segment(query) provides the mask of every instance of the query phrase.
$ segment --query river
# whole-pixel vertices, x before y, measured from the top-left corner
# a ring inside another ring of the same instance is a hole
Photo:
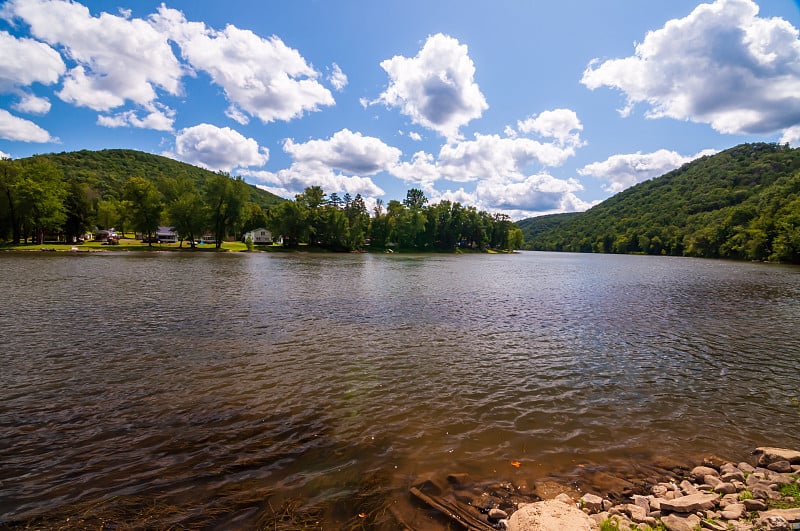
[[[464,255],[107,252],[99,253],[0,253],[0,331],[0,524],[12,525],[41,515],[73,516],[92,510],[100,521],[122,520],[153,528],[174,526],[231,528],[263,525],[282,510],[287,522],[300,513],[332,529],[364,513],[358,499],[403,499],[409,484],[431,472],[465,472],[476,478],[528,481],[585,466],[695,458],[709,452],[737,460],[758,445],[800,447],[800,409],[791,400],[800,396],[800,268],[787,266],[661,257],[538,253]]]

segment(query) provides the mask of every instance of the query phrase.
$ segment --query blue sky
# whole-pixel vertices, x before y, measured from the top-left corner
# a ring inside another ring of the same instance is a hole
[[[362,194],[370,206],[377,200],[403,199],[408,188],[422,188],[432,203],[447,199],[520,218],[551,213],[583,210],[636,183],[665,173],[697,157],[745,142],[764,141],[800,145],[800,8],[790,0],[645,1],[641,0],[482,1],[417,0],[151,1],[105,1],[5,0],[0,7],[0,152],[15,159],[36,154],[86,149],[129,148],[159,154],[236,175],[287,198],[314,184],[328,192]]]

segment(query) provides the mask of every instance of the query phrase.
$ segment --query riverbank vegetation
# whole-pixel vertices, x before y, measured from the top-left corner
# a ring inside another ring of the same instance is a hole
[[[639,184],[621,192],[583,213],[531,218],[518,222],[530,249],[556,251],[645,254],[777,261],[800,264],[800,150],[783,145],[760,143],[742,145],[698,159],[662,176]]]
[[[461,249],[506,251],[522,247],[522,233],[506,215],[494,215],[447,201],[431,205],[421,190],[411,189],[403,201],[392,200],[386,206],[379,200],[370,215],[362,196],[327,194],[319,187],[309,187],[290,202],[221,172],[215,173],[159,156],[128,150],[105,150],[42,155],[16,160],[0,159],[0,241],[6,242],[3,248],[23,249],[28,242],[38,245],[82,243],[87,233],[114,227],[118,233],[133,232],[148,242],[145,247],[135,242],[121,242],[125,248],[153,248],[154,235],[160,226],[170,227],[188,247],[194,248],[204,235],[211,235],[218,251],[227,242],[242,240],[246,232],[258,228],[269,228],[289,248],[309,247],[334,251],[375,250],[452,251]]]

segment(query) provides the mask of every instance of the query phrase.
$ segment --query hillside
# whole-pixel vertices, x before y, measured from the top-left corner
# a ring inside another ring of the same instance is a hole
[[[741,144],[712,156],[700,158],[660,177],[644,182],[625,190],[583,213],[570,216],[554,216],[538,221],[533,217],[519,223],[532,250],[615,253],[638,253],[757,260],[775,260],[800,264],[800,150],[774,144]]]
[[[161,156],[133,150],[116,149],[97,151],[85,150],[35,156],[51,161],[62,170],[67,181],[75,181],[86,184],[106,199],[111,198],[119,199],[119,194],[124,183],[132,176],[142,177],[155,181],[164,177],[177,177],[186,176],[196,183],[199,190],[214,172]],[[266,209],[285,200],[280,197],[250,185],[251,201]]]

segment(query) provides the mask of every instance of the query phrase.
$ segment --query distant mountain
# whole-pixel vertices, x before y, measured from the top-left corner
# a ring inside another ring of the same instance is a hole
[[[119,198],[123,184],[132,176],[143,177],[157,182],[159,178],[185,176],[191,179],[200,189],[214,172],[161,156],[134,150],[118,149],[94,151],[86,150],[34,156],[49,160],[62,170],[67,181],[77,181],[86,184],[105,198]],[[286,200],[250,184],[251,201],[266,209]]]
[[[755,260],[771,260],[800,263],[800,150],[774,144],[758,143],[740,145],[711,156],[702,157],[662,176],[639,184],[623,191],[583,213],[529,218],[518,222],[530,249],[555,251],[656,254]]]

